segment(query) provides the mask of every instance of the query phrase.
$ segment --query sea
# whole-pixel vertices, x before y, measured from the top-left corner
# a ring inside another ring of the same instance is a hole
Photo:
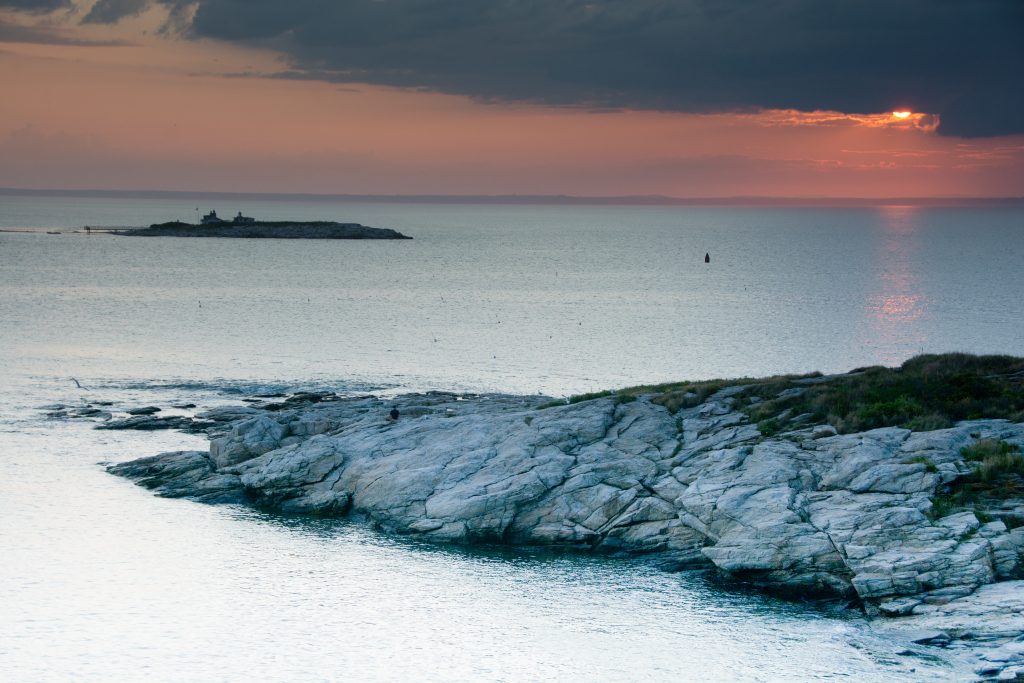
[[[325,388],[349,395],[433,390],[568,395],[594,390],[659,382],[898,365],[915,354],[954,351],[1024,355],[1024,209],[1017,207],[860,206],[853,208],[394,203],[262,198],[59,196],[0,194],[0,679],[6,681],[813,681],[972,680],[970,668],[954,653],[884,639],[842,605],[776,599],[693,572],[667,573],[640,561],[529,549],[441,546],[385,535],[356,522],[274,515],[243,508],[164,499],[105,472],[103,465],[172,450],[205,448],[205,439],[180,433],[97,431],[94,422],[48,419],[47,405],[107,402],[115,413],[143,405],[197,404],[197,410],[269,392]],[[84,227],[120,227],[194,218],[210,209],[270,219],[336,220],[397,229],[414,239],[341,241],[139,238],[80,231]]]

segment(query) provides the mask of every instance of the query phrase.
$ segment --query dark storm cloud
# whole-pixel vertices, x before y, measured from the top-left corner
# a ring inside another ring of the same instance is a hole
[[[702,112],[764,108],[827,109],[863,114],[905,108],[941,114],[941,134],[969,137],[1024,133],[1024,0],[762,0],[384,0],[164,0],[177,12],[193,7],[192,35],[277,48],[290,58],[289,76],[423,88],[497,101],[527,101],[558,105]],[[137,3],[105,1],[105,21],[117,19],[113,6]]]
[[[123,18],[139,14],[150,4],[149,0],[98,0],[83,19],[83,23],[99,23],[104,24],[113,23]]]
[[[14,10],[41,13],[50,12],[59,9],[69,7],[71,4],[70,0],[0,0],[0,10]]]
[[[101,47],[120,46],[129,45],[125,42],[114,40],[88,40],[79,38],[69,31],[58,27],[34,26],[28,26],[8,23],[0,19],[0,43],[25,43],[51,45],[89,46]]]

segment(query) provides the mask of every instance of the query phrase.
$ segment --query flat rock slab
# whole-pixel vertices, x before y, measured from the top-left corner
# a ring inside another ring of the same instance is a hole
[[[152,431],[174,429],[191,430],[196,422],[187,416],[157,416],[146,414],[142,414],[119,420],[111,420],[97,425],[94,429],[107,430],[123,430]]]

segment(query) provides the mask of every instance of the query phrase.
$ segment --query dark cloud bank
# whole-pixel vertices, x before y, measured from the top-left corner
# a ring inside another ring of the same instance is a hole
[[[499,101],[525,101],[559,105],[697,112],[766,108],[828,109],[854,113],[884,112],[899,107],[941,114],[940,134],[971,137],[1024,133],[1024,0],[469,0],[158,0],[179,17],[191,12],[190,35],[281,49],[290,59],[290,77],[417,87]],[[141,10],[149,0],[100,0],[89,15],[89,21],[112,22]],[[60,3],[20,1],[21,5]]]
[[[70,7],[70,0],[0,0],[0,9],[6,9],[39,13],[50,12],[59,9]]]

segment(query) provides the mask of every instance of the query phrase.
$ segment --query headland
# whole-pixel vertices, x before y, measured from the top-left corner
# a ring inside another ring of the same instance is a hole
[[[426,394],[343,397],[323,391],[204,411],[188,417],[164,418],[149,411],[100,423],[100,429],[184,429],[209,435],[210,450],[165,453],[108,468],[162,495],[213,503],[242,503],[290,513],[354,517],[385,531],[441,542],[541,545],[647,558],[667,569],[696,569],[777,593],[848,600],[879,627],[908,642],[960,649],[973,660],[978,677],[1013,677],[1024,666],[1024,358],[949,354],[913,358],[899,368],[862,368],[838,376],[806,375],[646,386],[557,400],[536,396]],[[76,418],[75,408],[53,416]]]

